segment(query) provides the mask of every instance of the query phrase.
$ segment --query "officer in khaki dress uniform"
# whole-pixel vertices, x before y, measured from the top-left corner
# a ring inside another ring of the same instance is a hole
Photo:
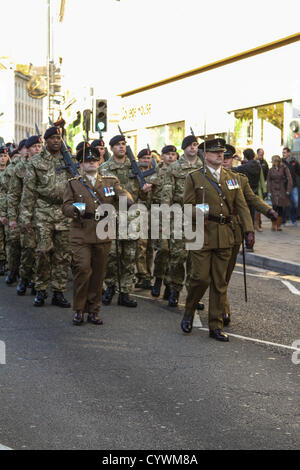
[[[232,171],[233,175],[233,179],[237,179],[239,185],[244,195],[247,204],[251,206],[259,213],[261,213],[272,220],[276,220],[278,216],[277,212],[275,211],[257,195],[251,189],[247,176],[241,173],[236,172],[232,166],[233,160],[233,156],[235,153],[235,148],[229,144],[225,144],[226,150],[224,154],[224,160],[221,167],[228,171]],[[235,266],[237,258],[243,238],[243,232],[239,217],[235,214],[234,210],[232,219],[234,227],[235,241],[232,252],[227,271],[226,280],[227,284],[228,284]],[[227,295],[226,293],[225,309],[223,313],[223,320],[224,326],[228,326],[230,322],[230,308]]]
[[[223,325],[223,313],[227,289],[226,274],[235,240],[232,224],[232,216],[234,208],[239,216],[249,245],[254,243],[254,229],[249,211],[240,187],[232,181],[232,174],[221,168],[225,147],[225,140],[219,138],[206,141],[206,148],[203,143],[199,145],[201,149],[205,150],[203,154],[206,163],[205,168],[196,170],[189,174],[186,179],[183,200],[185,204],[191,204],[198,210],[195,206],[203,203],[203,189],[205,193],[205,203],[209,205],[209,211],[204,228],[204,246],[199,250],[190,250],[191,273],[184,316],[180,326],[185,333],[190,333],[192,329],[193,319],[196,307],[199,301],[203,296],[208,287],[210,287],[209,300],[209,336],[220,341],[229,341],[228,336],[222,331]]]
[[[73,219],[70,231],[70,240],[73,258],[73,309],[75,313],[72,324],[81,325],[84,321],[84,313],[88,312],[88,321],[94,324],[99,325],[103,323],[98,314],[101,304],[102,288],[111,242],[109,238],[101,239],[96,235],[97,222],[96,211],[99,205],[99,201],[104,204],[114,204],[120,196],[127,196],[129,206],[133,201],[129,193],[121,188],[118,178],[111,176],[101,177],[98,173],[98,168],[100,164],[100,155],[98,150],[89,146],[89,144],[83,144],[77,154],[83,176],[83,183],[76,178],[70,179],[66,187],[63,198],[63,212],[65,216]],[[81,215],[74,203],[85,203],[85,208]],[[95,194],[94,198],[86,185]]]

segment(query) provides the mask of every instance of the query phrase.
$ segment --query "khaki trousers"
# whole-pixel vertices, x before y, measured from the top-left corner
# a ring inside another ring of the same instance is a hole
[[[226,277],[228,266],[233,248],[217,249],[207,249],[203,249],[189,252],[189,256],[191,263],[191,275],[188,287],[188,294],[186,300],[186,315],[194,316],[197,305],[204,295],[208,287],[210,287],[209,298],[209,307],[208,311],[209,329],[221,329],[223,326],[222,314],[224,311],[226,299],[227,285]]]
[[[73,260],[72,268],[73,274],[73,310],[79,310],[90,313],[98,313],[100,309],[102,301],[102,288],[108,259],[111,242],[105,242],[107,243],[87,244],[70,243],[71,245]]]

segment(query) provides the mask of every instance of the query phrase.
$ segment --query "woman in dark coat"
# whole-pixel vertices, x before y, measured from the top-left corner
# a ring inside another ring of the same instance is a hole
[[[282,216],[283,208],[290,205],[289,193],[290,194],[293,187],[293,183],[291,175],[289,169],[282,164],[281,157],[275,154],[272,158],[272,168],[269,170],[267,178],[267,190],[271,195],[272,204],[273,208],[279,215],[277,220],[272,223],[272,230],[275,231],[276,230],[281,231]]]

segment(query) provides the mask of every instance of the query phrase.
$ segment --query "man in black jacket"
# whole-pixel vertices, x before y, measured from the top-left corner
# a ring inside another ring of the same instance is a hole
[[[252,148],[246,148],[243,152],[245,163],[235,168],[235,170],[246,175],[248,178],[250,186],[252,190],[257,196],[258,190],[260,178],[260,174],[261,168],[260,163],[256,160],[254,160],[255,154]],[[251,205],[249,208],[253,222],[254,222],[255,210]]]
[[[296,221],[298,209],[299,195],[298,187],[297,182],[297,175],[300,176],[300,166],[298,162],[295,158],[291,158],[291,152],[289,148],[285,147],[282,152],[283,163],[290,171],[293,181],[293,190],[289,195],[291,203],[290,208],[290,220],[293,226],[296,226]],[[283,210],[283,226],[286,222],[287,216],[287,206]]]

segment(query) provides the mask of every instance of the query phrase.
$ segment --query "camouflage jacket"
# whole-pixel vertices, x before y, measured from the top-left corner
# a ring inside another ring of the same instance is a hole
[[[156,173],[148,177],[147,182],[151,184],[152,184],[151,199],[151,203],[154,204],[161,204],[161,196],[163,185],[163,181],[168,168],[168,166],[164,166],[163,162],[160,162],[156,167]]]
[[[10,180],[14,172],[16,165],[20,160],[20,157],[15,157],[12,161],[1,174],[0,177],[0,217],[7,217],[7,195],[10,182]]]
[[[99,170],[100,175],[104,177],[107,176],[114,176],[118,178],[123,189],[127,190],[133,198],[135,204],[141,199],[143,201],[147,201],[147,196],[139,187],[138,181],[134,176],[132,172],[130,160],[126,157],[125,161],[122,163],[117,163],[113,157],[110,157],[107,161],[100,165]]]
[[[19,207],[21,200],[23,185],[23,181],[26,171],[28,164],[28,158],[26,154],[18,159],[18,161],[16,165],[13,173],[10,179],[9,186],[7,194],[7,215],[9,222],[18,220]]]
[[[191,165],[184,156],[180,156],[178,160],[170,165],[167,170],[163,181],[163,185],[161,193],[161,202],[170,205],[177,203],[183,206],[183,198],[185,181],[186,177],[190,172],[203,166],[199,156],[195,164]]]
[[[71,177],[70,173],[66,170],[63,158],[61,154],[53,156],[44,146],[40,153],[36,155],[28,162],[25,175],[23,181],[23,189],[20,210],[20,224],[28,224],[33,222],[44,223],[55,223],[57,229],[61,230],[68,229],[70,224],[70,219],[66,218],[62,212],[63,194],[69,178]]]

